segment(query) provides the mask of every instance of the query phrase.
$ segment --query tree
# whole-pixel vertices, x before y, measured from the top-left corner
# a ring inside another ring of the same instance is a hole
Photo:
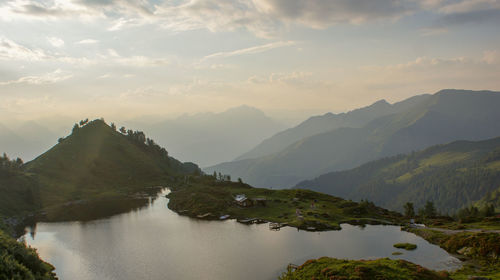
[[[115,124],[113,123],[111,123],[111,128],[116,131],[117,128]]]
[[[88,123],[89,121],[87,117],[85,120],[81,120],[79,123],[80,126],[82,127]]]
[[[72,130],[72,134],[78,131],[80,127],[79,126],[76,122],[75,125],[74,125]]]
[[[238,178],[238,183],[243,184],[243,182],[241,178]]]
[[[122,126],[119,130],[122,134],[126,134],[127,132],[126,128]]]
[[[213,176],[216,180],[217,178],[217,173],[218,172],[214,171]]]
[[[410,217],[410,218],[415,216],[415,212],[413,203],[409,202],[407,202],[404,206],[405,211],[405,215],[406,217]]]
[[[435,217],[437,214],[436,209],[433,202],[431,201],[427,201],[424,208],[424,213],[425,217]]]
[[[62,143],[64,140],[64,138],[62,137],[58,139],[58,143]]]
[[[493,204],[488,204],[490,205],[485,205],[482,207],[480,212],[481,216],[486,217],[490,217],[495,215],[495,208]]]

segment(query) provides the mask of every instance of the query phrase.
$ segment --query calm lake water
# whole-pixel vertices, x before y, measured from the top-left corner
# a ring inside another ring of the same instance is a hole
[[[167,208],[168,199],[164,198],[165,190],[159,197],[144,208],[104,219],[86,222],[38,223],[35,234],[27,234],[23,237],[30,246],[37,248],[43,259],[53,264],[60,279],[104,280],[171,279],[212,279],[217,280],[232,279],[276,279],[289,263],[300,264],[309,259],[325,256],[352,259],[370,259],[384,257],[407,260],[432,269],[443,270],[452,270],[460,267],[460,262],[445,251],[415,235],[401,231],[397,226],[372,226],[368,225],[364,228],[348,225],[342,225],[342,230],[318,233],[301,231],[293,228],[283,228],[279,231],[270,231],[267,224],[255,225],[244,225],[231,220],[222,222],[214,221],[202,221],[180,216]],[[414,251],[405,251],[393,248],[393,243],[408,242],[417,244],[418,248]],[[396,257],[391,254],[396,251],[400,251],[404,254]]]

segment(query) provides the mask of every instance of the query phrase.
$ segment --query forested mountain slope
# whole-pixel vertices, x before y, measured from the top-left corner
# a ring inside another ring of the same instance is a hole
[[[312,180],[301,182],[295,187],[318,191],[333,195],[355,200],[367,199],[387,208],[401,211],[405,202],[412,202],[418,208],[422,207],[427,201],[433,201],[440,212],[447,213],[453,213],[458,210],[486,197],[492,197],[500,187],[500,138],[474,142],[470,141],[459,141],[444,145],[437,145],[419,152],[391,157],[367,163],[351,170],[327,173]]]

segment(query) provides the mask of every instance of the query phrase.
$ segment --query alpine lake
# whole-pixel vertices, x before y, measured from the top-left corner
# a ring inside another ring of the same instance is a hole
[[[307,260],[325,256],[346,259],[373,259],[380,258],[403,259],[431,269],[451,271],[460,268],[461,262],[440,248],[411,233],[403,231],[397,226],[370,225],[360,226],[342,224],[342,230],[335,231],[315,232],[304,231],[289,227],[282,228],[278,231],[270,230],[268,224],[240,224],[234,220],[216,221],[207,221],[181,216],[167,208],[168,200],[165,196],[170,190],[165,189],[157,195],[145,198],[142,206],[120,214],[108,215],[101,213],[104,218],[65,222],[40,222],[26,229],[27,233],[21,237],[27,244],[37,249],[41,257],[55,266],[57,275],[61,279],[91,280],[182,279],[277,279],[289,264],[302,264]],[[394,248],[393,243],[416,243],[417,250],[409,251]],[[111,208],[102,205],[91,209],[106,211]],[[401,256],[392,254],[401,251]]]

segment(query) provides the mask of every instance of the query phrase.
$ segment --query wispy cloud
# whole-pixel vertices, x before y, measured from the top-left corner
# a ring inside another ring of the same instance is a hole
[[[93,39],[83,39],[85,40],[81,40],[77,42],[75,43],[77,44],[87,45],[90,44],[96,44],[100,41]]]
[[[34,61],[46,59],[50,57],[47,53],[40,49],[35,49],[26,47],[6,38],[0,37],[0,60],[23,60]]]
[[[95,65],[99,64],[104,65],[118,65],[132,67],[147,67],[164,66],[169,64],[169,60],[161,57],[151,57],[139,55],[125,56],[121,56],[115,49],[108,49],[106,54],[98,54],[94,57],[75,57],[57,53],[53,53],[37,48],[31,48],[24,46],[6,38],[0,38],[0,60],[21,61],[40,61],[44,60],[75,65],[82,66]],[[64,45],[64,41],[57,39],[59,38],[50,37],[46,39],[55,47],[61,47]]]
[[[488,21],[499,22],[500,24],[500,0],[460,0],[456,1],[436,1],[436,4],[431,8],[433,12],[437,13],[439,17],[432,25],[431,29],[442,29],[451,26],[465,24],[471,24],[484,23]]]
[[[489,50],[483,52],[483,56],[482,61],[488,64],[500,64],[500,51],[496,50]]]
[[[65,44],[64,40],[60,39],[62,38],[52,37],[47,37],[47,41],[53,46],[57,48],[60,48],[64,46]]]
[[[74,76],[70,73],[58,69],[54,71],[44,74],[37,76],[27,76],[14,80],[0,82],[0,86],[3,86],[15,84],[27,84],[36,85],[47,84],[51,84],[63,81],[69,79]]]
[[[283,47],[292,46],[297,43],[293,41],[278,41],[280,42],[275,42],[267,44],[251,47],[232,51],[226,52],[220,52],[214,53],[206,56],[201,60],[204,61],[216,58],[224,58],[243,55],[254,54],[265,52],[274,49]]]
[[[420,35],[423,36],[434,36],[441,35],[449,32],[448,28],[442,27],[427,27],[429,28],[424,28],[420,29]]]

